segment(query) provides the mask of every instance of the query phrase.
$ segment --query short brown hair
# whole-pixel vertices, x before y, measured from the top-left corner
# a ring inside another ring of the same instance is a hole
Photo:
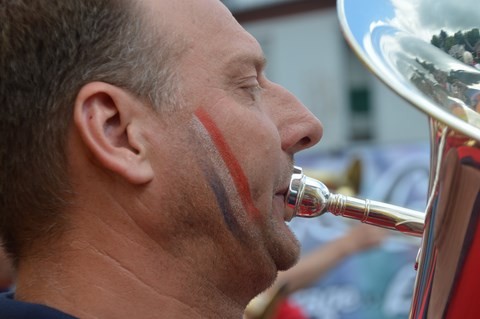
[[[173,40],[166,35],[160,38],[146,21],[145,14],[130,1],[110,0],[4,0],[0,4],[0,233],[7,250],[15,259],[28,248],[30,242],[57,232],[63,224],[62,211],[66,207],[71,189],[67,173],[67,161],[65,151],[66,136],[72,121],[73,103],[81,87],[90,81],[103,81],[126,89],[157,107],[174,102],[173,62],[169,60],[174,56]]]

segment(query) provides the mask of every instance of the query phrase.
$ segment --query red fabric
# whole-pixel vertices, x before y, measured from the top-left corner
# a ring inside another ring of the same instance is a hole
[[[480,163],[480,153],[477,148],[475,148],[467,146],[462,146],[457,148],[459,158],[462,159],[469,157],[477,163]]]
[[[285,300],[280,303],[276,314],[275,319],[308,319],[308,318],[304,313],[301,308],[287,300]]]
[[[480,266],[480,234],[478,231],[478,223],[477,226],[477,230],[463,268],[449,307],[446,318],[451,319],[472,319],[479,318],[480,308],[478,294],[480,283],[480,278],[479,274]]]

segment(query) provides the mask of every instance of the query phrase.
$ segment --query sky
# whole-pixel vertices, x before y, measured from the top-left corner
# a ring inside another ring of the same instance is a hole
[[[438,35],[442,29],[452,34],[460,30],[464,31],[468,31],[476,27],[480,27],[480,9],[478,0],[386,0],[342,0],[345,4],[345,10],[351,31],[355,38],[360,39],[369,31],[372,24],[388,24],[402,30],[412,33],[429,42],[433,35]]]
[[[398,28],[415,34],[424,39],[429,41],[434,34],[438,34],[442,29],[452,34],[460,30],[471,30],[472,28],[480,26],[480,15],[479,0],[341,0],[338,2],[345,2],[347,8],[349,8],[355,18],[350,22],[353,32],[360,32],[357,24],[361,24],[369,20],[386,22]],[[245,9],[257,6],[275,4],[294,0],[222,0],[232,9]]]
[[[390,22],[395,26],[418,35],[426,40],[430,40],[432,35],[440,33],[441,28],[451,34],[460,30],[464,31],[468,31],[476,27],[480,27],[480,10],[478,0],[459,0],[455,1],[449,0],[391,0],[395,12],[395,16]]]

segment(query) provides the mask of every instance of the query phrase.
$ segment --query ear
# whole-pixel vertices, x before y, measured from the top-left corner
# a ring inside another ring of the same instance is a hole
[[[105,168],[121,176],[131,183],[136,184],[148,183],[153,177],[153,170],[147,157],[146,146],[142,137],[142,114],[139,110],[143,105],[138,99],[128,92],[115,86],[102,82],[91,82],[81,88],[77,96],[74,107],[74,122],[82,140],[99,164]]]

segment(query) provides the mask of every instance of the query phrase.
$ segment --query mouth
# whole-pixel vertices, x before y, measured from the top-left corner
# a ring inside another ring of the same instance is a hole
[[[286,198],[288,191],[288,184],[287,186],[283,188],[279,191],[275,193],[274,198],[277,203],[278,207],[276,208],[283,212],[283,219],[286,223],[292,220],[294,216],[293,215],[291,211],[286,209]]]

